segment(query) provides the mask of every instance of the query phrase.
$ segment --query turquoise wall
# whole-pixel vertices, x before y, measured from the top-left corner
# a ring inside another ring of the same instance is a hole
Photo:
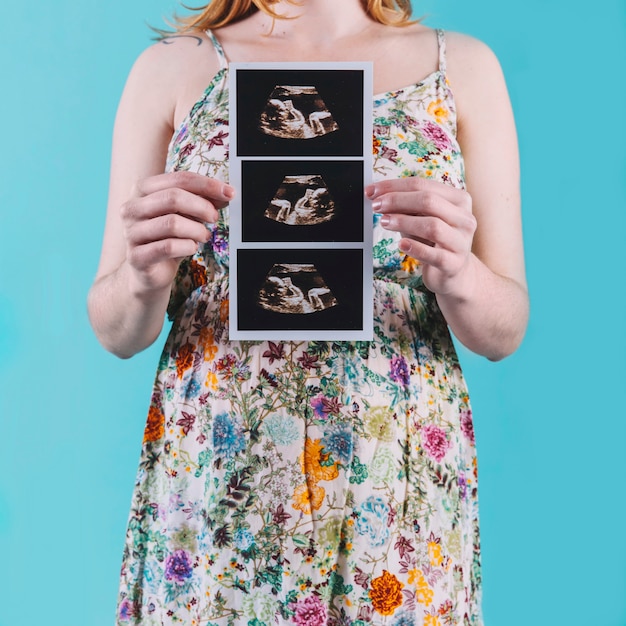
[[[625,225],[626,203],[625,112],[626,6],[623,0],[607,0],[593,7],[581,0],[532,0],[512,5],[493,1],[430,0],[415,7],[429,25],[467,32],[485,40],[498,53],[506,73],[518,122],[523,170],[524,221],[533,313],[527,337],[518,354],[496,365],[461,351],[472,392],[478,438],[487,626],[626,626],[626,448]],[[0,41],[0,115],[3,141],[0,156],[0,581],[0,626],[112,626],[123,538],[158,346],[127,362],[105,354],[91,334],[85,312],[85,297],[96,268],[105,209],[111,131],[116,105],[132,61],[150,41],[145,21],[156,24],[176,6],[173,0],[111,0],[107,2],[58,0],[36,4],[19,2],[3,7],[4,33]]]

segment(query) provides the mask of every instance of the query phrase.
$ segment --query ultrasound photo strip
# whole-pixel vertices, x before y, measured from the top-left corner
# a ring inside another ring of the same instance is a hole
[[[264,340],[372,340],[373,332],[372,209],[362,190],[372,179],[372,69],[370,63],[237,63],[229,65],[230,129],[230,182],[241,191],[229,207],[230,232],[229,331],[230,339]]]

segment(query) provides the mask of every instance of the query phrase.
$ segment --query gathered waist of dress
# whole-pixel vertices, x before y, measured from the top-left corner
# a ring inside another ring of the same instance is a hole
[[[425,310],[438,311],[438,305],[434,294],[425,287],[420,275],[405,275],[401,272],[394,272],[387,269],[374,270],[373,287],[373,299],[378,305],[391,311],[396,315],[401,314],[408,320],[416,320],[423,316]],[[195,317],[194,310],[198,309],[203,314],[211,309],[211,320],[222,325],[228,321],[230,299],[229,292],[229,278],[227,274],[218,274],[198,285],[189,280],[186,285],[177,284],[171,295],[168,310],[168,319],[179,324],[184,320],[190,320]],[[188,289],[182,290],[183,285]]]

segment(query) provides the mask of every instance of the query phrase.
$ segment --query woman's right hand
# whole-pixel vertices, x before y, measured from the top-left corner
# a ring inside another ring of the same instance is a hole
[[[235,191],[231,186],[215,179],[191,172],[180,171],[147,177],[135,184],[131,198],[122,205],[120,213],[126,242],[126,260],[128,265],[131,291],[139,296],[170,287],[182,259],[195,253],[199,245],[207,242],[211,235],[205,223],[214,223],[218,217],[218,210],[226,205],[234,196]]]

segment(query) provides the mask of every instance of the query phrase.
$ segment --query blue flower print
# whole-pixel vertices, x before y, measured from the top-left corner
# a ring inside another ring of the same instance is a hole
[[[216,455],[229,458],[234,456],[245,448],[245,440],[242,427],[239,421],[225,413],[215,415],[213,427],[213,444]]]
[[[236,548],[242,551],[247,550],[255,544],[254,537],[249,530],[244,528],[240,528],[234,533],[233,537]]]
[[[264,420],[262,428],[263,433],[267,435],[276,445],[288,446],[298,439],[299,433],[298,426],[294,419],[286,415],[274,414],[269,416]]]
[[[380,497],[370,496],[358,509],[359,516],[356,524],[359,534],[369,536],[372,547],[377,547],[383,545],[388,538],[390,533],[387,523],[388,517],[390,511],[389,507]]]
[[[414,615],[406,611],[402,611],[396,615],[394,620],[390,626],[417,626]]]
[[[185,396],[188,398],[195,398],[200,395],[201,390],[201,386],[199,382],[196,378],[190,378],[185,390]]]
[[[332,424],[327,428],[324,436],[321,441],[325,452],[331,454],[334,459],[344,464],[348,464],[351,460],[353,447],[352,432],[350,428],[344,424]]]

